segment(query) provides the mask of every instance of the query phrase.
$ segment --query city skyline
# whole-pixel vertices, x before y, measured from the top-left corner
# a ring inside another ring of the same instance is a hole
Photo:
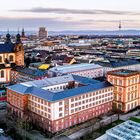
[[[94,1],[96,0],[88,0],[84,1],[78,0],[74,1],[74,0],[69,1],[63,0],[40,0],[42,1],[36,0],[37,1],[29,0],[31,1],[26,0],[21,4],[18,0],[14,0],[10,1],[6,0],[1,2],[0,11],[0,29],[5,31],[7,27],[11,30],[15,30],[19,27],[20,28],[24,27],[28,30],[34,30],[38,28],[40,26],[44,26],[48,28],[48,30],[96,30],[117,30],[118,28],[119,22],[121,19],[122,23],[122,28],[125,29],[140,29],[140,19],[139,21],[140,15],[139,4],[140,2],[137,0],[120,0],[116,1],[110,0],[106,1],[102,0]]]

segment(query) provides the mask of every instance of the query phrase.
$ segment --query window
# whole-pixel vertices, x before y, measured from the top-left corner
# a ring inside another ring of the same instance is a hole
[[[122,80],[119,80],[119,85],[122,85]]]
[[[48,101],[48,105],[50,108],[50,103]]]
[[[1,74],[1,78],[4,78],[4,71],[2,69]]]
[[[117,85],[117,79],[114,79],[114,84]]]
[[[13,61],[13,56],[11,54],[9,57],[9,61]]]
[[[130,105],[128,103],[127,107],[128,111],[130,109]]]
[[[59,117],[62,117],[62,113],[59,113]]]
[[[48,110],[49,114],[51,111],[49,108]]]
[[[71,101],[72,103],[74,100],[74,98],[72,98]]]
[[[131,100],[133,100],[133,96],[134,97],[132,92],[131,96]]]
[[[62,105],[62,102],[59,102],[59,105]]]
[[[49,120],[51,117],[49,113],[48,116]]]
[[[45,107],[45,111],[47,111],[47,107]]]
[[[74,104],[71,104],[71,107],[74,107]]]
[[[118,109],[121,110],[122,109],[122,105],[120,104],[118,104]]]
[[[0,56],[0,62],[2,62],[2,56]]]
[[[21,45],[20,47],[19,45],[18,50],[21,51],[22,49]]]
[[[74,109],[73,110],[72,108],[71,113],[74,113]]]
[[[60,110],[58,111],[62,111],[62,107],[58,109]]]
[[[137,78],[135,78],[135,83],[137,83]]]

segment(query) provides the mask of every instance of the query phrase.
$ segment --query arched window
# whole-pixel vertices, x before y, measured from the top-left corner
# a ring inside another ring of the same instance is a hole
[[[4,78],[4,71],[2,69],[1,74],[1,78]]]
[[[2,56],[0,56],[0,62],[2,62]]]
[[[13,55],[10,55],[9,60],[9,61],[13,61]]]
[[[21,51],[22,49],[21,45],[20,47],[19,45],[18,50]]]

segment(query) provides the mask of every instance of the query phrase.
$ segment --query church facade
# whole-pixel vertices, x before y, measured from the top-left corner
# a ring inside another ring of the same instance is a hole
[[[23,45],[20,38],[20,34],[18,34],[16,35],[16,39],[15,43],[11,42],[11,38],[10,34],[8,34],[6,35],[6,39],[5,43],[1,44],[0,45],[0,87],[3,87],[7,85],[11,82],[10,73],[11,75],[11,69],[16,66],[24,66],[24,50]]]

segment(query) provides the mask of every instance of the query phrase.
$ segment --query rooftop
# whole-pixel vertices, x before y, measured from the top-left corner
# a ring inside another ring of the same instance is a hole
[[[136,71],[128,70],[120,69],[122,70],[117,70],[109,72],[107,73],[109,74],[119,76],[127,77],[128,76],[132,76],[138,74],[140,74],[140,73]]]
[[[36,69],[26,68],[27,67],[22,68],[24,67],[17,67],[19,66],[16,67],[12,70],[18,71],[16,72],[22,73],[33,76],[33,77],[38,76],[38,77],[47,75],[47,72],[45,71],[40,70]]]
[[[62,66],[55,67],[49,70],[51,71],[61,73],[70,73],[71,72],[82,71],[90,69],[95,69],[103,67],[97,64],[92,64],[94,63],[91,64],[87,63],[83,63],[81,64],[77,64]]]
[[[119,125],[114,127],[111,129],[107,131],[106,130],[106,134],[111,138],[109,139],[125,140],[140,140],[140,124],[136,122],[129,120]]]
[[[78,76],[68,75],[64,75],[66,76],[61,76],[53,78],[46,78],[42,80],[37,80],[29,82],[22,83],[7,87],[7,89],[9,89],[15,91],[20,94],[30,94],[36,96],[40,98],[42,98],[48,101],[53,102],[78,95],[96,91],[103,89],[103,88],[112,87],[112,86],[110,83],[106,82],[101,82],[94,80],[92,82],[92,79],[82,77]],[[70,89],[67,89],[63,91],[55,92],[57,93],[44,89],[42,89],[42,87],[52,85],[56,85],[62,83],[68,82],[70,81],[74,81],[84,83],[85,85],[83,86]]]
[[[89,43],[71,43],[67,45],[70,47],[74,47],[87,46],[91,46],[91,44]]]
[[[98,64],[104,67],[110,67],[114,68],[119,67],[133,65],[140,64],[139,61],[130,59],[128,60],[122,60],[110,61],[110,60],[107,62],[95,62]]]
[[[0,53],[13,53],[14,51],[15,45],[12,43],[3,43],[5,44],[0,44]]]

